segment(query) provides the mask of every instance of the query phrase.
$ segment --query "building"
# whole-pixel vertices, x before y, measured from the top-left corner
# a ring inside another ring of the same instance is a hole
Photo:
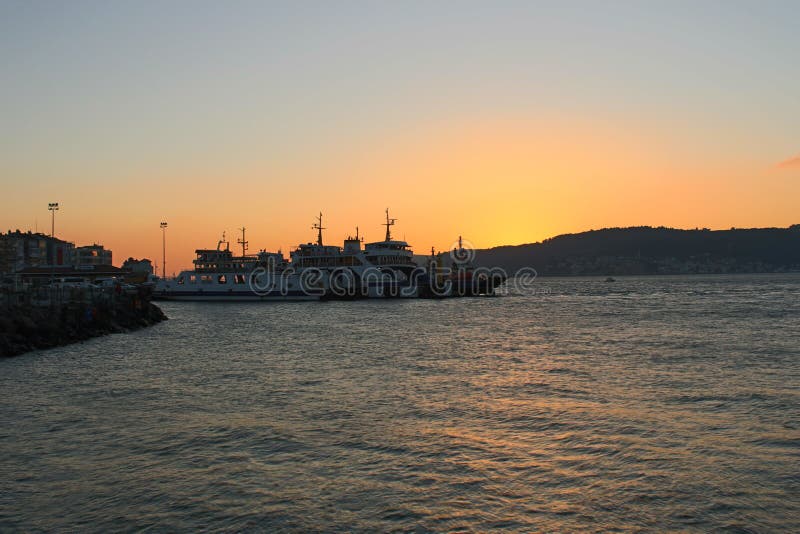
[[[4,235],[0,235],[0,274],[7,274],[15,271],[16,259],[16,244],[10,239],[6,239]]]
[[[5,234],[0,234],[0,272],[5,273],[16,272],[30,267],[37,268],[72,267],[75,257],[75,247],[73,243],[39,233],[23,232],[17,230],[13,232],[9,231]]]
[[[98,278],[121,277],[131,273],[130,269],[125,270],[112,266],[112,252],[97,244],[87,246],[77,247],[73,243],[39,233],[17,231],[0,234],[0,275],[10,275],[25,282],[46,283],[51,280],[66,277],[80,277],[89,280],[94,280]],[[142,260],[136,268],[140,270],[152,269],[149,260]],[[147,274],[140,276],[143,280],[147,279]]]
[[[20,270],[15,273],[19,280],[25,283],[44,284],[64,278],[82,278],[89,281],[94,281],[100,278],[120,278],[124,277],[126,273],[120,268],[109,265],[99,265],[97,266],[78,268],[70,266],[45,268],[43,267],[30,267]]]
[[[122,263],[122,270],[126,272],[125,279],[131,283],[142,283],[147,281],[148,279],[154,272],[153,266],[151,260],[145,258],[145,259],[138,260],[131,257]]]
[[[140,260],[131,257],[124,261],[122,265],[122,269],[127,270],[133,273],[141,273],[147,275],[155,273],[153,267],[151,260],[145,258]]]
[[[112,251],[105,249],[102,245],[94,244],[93,245],[83,246],[75,248],[75,257],[74,266],[79,269],[91,266],[108,266],[112,265]]]

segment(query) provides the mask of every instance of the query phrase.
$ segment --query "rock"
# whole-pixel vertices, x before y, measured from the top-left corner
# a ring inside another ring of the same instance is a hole
[[[29,334],[35,332],[37,328],[36,322],[29,316],[20,314],[15,318],[17,329],[23,333]]]
[[[17,306],[5,309],[0,317],[0,357],[12,356],[40,348],[46,348],[75,342],[110,333],[121,333],[152,325],[167,319],[162,310],[146,300],[139,306],[133,307],[131,301],[121,297],[112,304],[102,301],[95,304],[77,303],[67,303],[59,308],[39,308],[28,306]]]
[[[10,317],[2,316],[0,319],[0,333],[13,334],[16,330],[16,326],[14,322]]]

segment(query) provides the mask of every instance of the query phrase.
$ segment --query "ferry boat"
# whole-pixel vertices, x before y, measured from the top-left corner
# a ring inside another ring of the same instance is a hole
[[[490,295],[494,294],[495,289],[506,282],[507,276],[501,270],[476,267],[474,263],[475,254],[473,250],[464,247],[462,237],[458,236],[458,246],[447,252],[436,254],[432,249],[427,271],[433,283],[431,287],[435,296],[467,296]]]
[[[422,270],[413,260],[413,251],[407,242],[393,239],[391,235],[391,227],[396,224],[396,219],[390,218],[388,208],[386,214],[386,232],[384,240],[365,244],[362,249],[362,240],[356,227],[355,236],[348,236],[341,247],[324,244],[322,234],[322,216],[321,212],[312,228],[318,231],[316,243],[301,244],[291,254],[291,267],[299,273],[312,269],[325,272],[326,297],[331,298],[356,298],[360,297],[379,298],[395,297],[406,298],[416,297],[420,295],[418,280]]]
[[[225,301],[271,301],[318,300],[324,295],[324,283],[312,273],[303,274],[294,272],[289,268],[289,264],[280,252],[268,252],[263,250],[254,255],[248,255],[244,228],[242,228],[242,256],[234,256],[224,235],[218,242],[216,249],[196,249],[196,257],[193,261],[194,269],[183,271],[173,279],[157,279],[152,298],[159,300]]]

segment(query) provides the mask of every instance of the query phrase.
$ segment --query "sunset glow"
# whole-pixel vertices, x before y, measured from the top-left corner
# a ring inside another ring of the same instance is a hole
[[[393,0],[0,0],[0,387],[4,403],[0,428],[0,532],[716,532],[800,532],[797,466],[800,411],[800,2],[779,0]]]
[[[758,14],[730,13],[711,30],[694,22],[717,17],[709,6],[620,4],[593,14],[589,10],[520,4],[496,11],[476,4],[457,11],[418,4],[378,11],[365,4],[350,4],[340,11],[273,8],[256,3],[220,13],[214,4],[173,4],[155,9],[87,3],[40,8],[23,2],[0,7],[0,56],[12,75],[0,89],[3,120],[0,171],[3,190],[0,229],[49,230],[47,202],[60,201],[55,233],[78,244],[101,243],[114,251],[115,264],[130,256],[160,259],[160,220],[168,221],[168,264],[171,271],[189,266],[194,248],[214,246],[224,230],[235,245],[237,227],[247,226],[251,249],[289,250],[316,237],[310,227],[317,212],[325,213],[326,241],[337,244],[358,226],[367,241],[380,238],[383,210],[388,206],[399,220],[395,230],[422,253],[451,246],[460,234],[478,247],[534,242],[557,234],[611,226],[731,227],[786,226],[797,222],[800,168],[796,163],[800,83],[792,68],[797,39],[777,4]],[[197,33],[207,35],[201,47],[193,39]],[[71,22],[52,28],[57,16]]]

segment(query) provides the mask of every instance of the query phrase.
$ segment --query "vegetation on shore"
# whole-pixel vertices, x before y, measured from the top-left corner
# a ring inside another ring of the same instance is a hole
[[[660,227],[611,228],[559,236],[537,243],[477,250],[476,259],[480,265],[505,268],[510,274],[523,267],[532,267],[541,275],[610,275],[787,272],[800,271],[800,224],[786,228],[735,229],[714,231],[706,229],[684,230]]]

